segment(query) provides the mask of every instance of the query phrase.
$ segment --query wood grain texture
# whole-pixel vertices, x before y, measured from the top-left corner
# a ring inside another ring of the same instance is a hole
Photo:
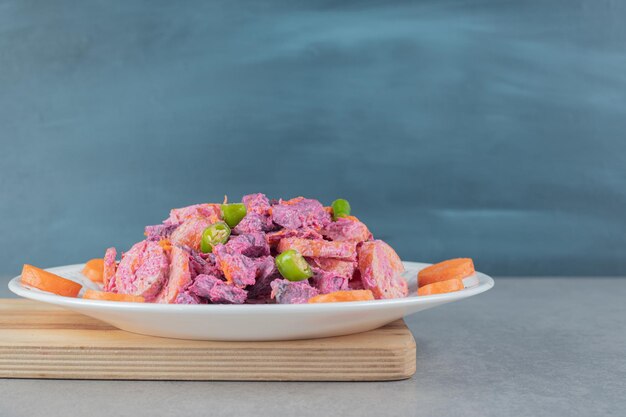
[[[348,336],[319,339],[275,342],[220,342],[183,340],[152,337],[125,332],[97,320],[53,306],[26,300],[0,299],[0,377],[13,378],[123,379],[152,380],[273,380],[296,381],[364,381],[405,379],[413,375],[416,368],[416,347],[414,338],[402,320],[372,331]]]

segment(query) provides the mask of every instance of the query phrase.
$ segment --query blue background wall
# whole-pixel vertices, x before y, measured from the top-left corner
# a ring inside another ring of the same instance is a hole
[[[16,275],[24,262],[45,266],[73,263],[101,255],[110,244],[125,249],[142,237],[143,225],[160,222],[173,207],[261,191],[273,197],[310,196],[328,202],[337,197],[349,198],[355,211],[378,236],[389,241],[405,259],[432,261],[455,256],[473,256],[479,268],[494,275],[625,274],[626,248],[626,1],[518,1],[319,2],[25,1],[0,1],[0,275]]]

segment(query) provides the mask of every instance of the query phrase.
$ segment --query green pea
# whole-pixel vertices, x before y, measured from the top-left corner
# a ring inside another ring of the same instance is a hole
[[[218,244],[222,244],[227,242],[231,233],[231,229],[226,223],[222,222],[217,222],[208,227],[204,230],[202,234],[201,245],[201,251],[204,253],[208,253],[212,252],[214,246]]]
[[[341,217],[345,217],[349,216],[351,212],[351,208],[349,202],[344,199],[338,199],[333,201],[331,206],[333,211],[333,220],[335,221]]]
[[[276,256],[275,261],[277,268],[281,275],[286,279],[290,281],[300,281],[312,277],[313,273],[310,266],[301,254],[295,250],[288,250]]]
[[[239,222],[246,216],[247,212],[245,205],[241,203],[235,203],[231,204],[221,204],[222,215],[225,222],[232,228],[236,227]]]

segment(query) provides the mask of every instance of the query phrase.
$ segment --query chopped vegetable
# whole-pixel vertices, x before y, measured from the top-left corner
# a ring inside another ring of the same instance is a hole
[[[332,209],[332,217],[335,222],[338,218],[350,216],[351,210],[350,204],[347,200],[343,199],[338,199],[333,201],[331,205]]]
[[[313,297],[308,300],[308,303],[318,303],[339,302],[358,301],[362,301],[375,300],[372,291],[368,290],[351,290],[349,291],[338,291],[327,294],[320,295]]]
[[[218,244],[222,244],[227,242],[229,237],[230,237],[231,231],[230,227],[226,223],[222,222],[217,222],[208,227],[203,231],[202,235],[201,244],[201,248],[202,252],[207,253],[212,252],[214,246]]]
[[[134,302],[138,302],[142,303],[145,302],[144,297],[127,294],[121,294],[87,289],[83,295],[82,299],[102,300],[111,301]]]
[[[295,250],[291,249],[281,253],[275,259],[276,266],[282,276],[289,281],[300,281],[312,277],[313,273],[310,266],[301,254]]]
[[[191,277],[189,261],[189,254],[183,249],[175,246],[171,248],[170,257],[170,266],[168,279],[161,290],[155,301],[159,303],[173,303],[179,295],[187,286],[191,284]]]
[[[39,268],[26,264],[24,264],[21,277],[21,282],[44,291],[51,292],[58,295],[70,297],[76,297],[83,286],[73,281],[61,277],[57,275]]]
[[[372,291],[376,299],[402,298],[408,296],[408,286],[406,281],[401,275],[404,271],[404,267],[401,260],[393,248],[381,240],[375,240],[362,243],[358,251],[358,269],[362,283],[364,288]]]
[[[328,241],[320,239],[307,239],[295,237],[281,239],[277,248],[278,252],[283,252],[292,249],[296,250],[304,256],[309,257],[323,257],[352,260],[357,256],[356,241]]]
[[[114,247],[111,247],[106,250],[104,257],[103,276],[103,288],[108,290],[115,286],[115,276],[117,268],[116,258],[117,252]]]
[[[468,258],[458,258],[448,260],[432,265],[421,270],[418,274],[418,287],[420,287],[441,281],[445,281],[453,279],[462,279],[475,273],[475,271],[472,259]]]
[[[349,281],[353,277],[355,269],[357,265],[355,261],[347,261],[338,259],[330,258],[311,258],[313,266],[319,267],[322,270],[330,273],[335,276],[346,277]]]
[[[222,216],[224,220],[230,228],[236,227],[242,219],[246,216],[247,212],[246,206],[241,203],[234,203],[232,204],[224,204],[221,206],[222,212]]]
[[[213,250],[215,263],[219,269],[218,272],[209,272],[212,274],[218,275],[223,275],[227,282],[242,289],[249,285],[255,284],[260,265],[257,260],[248,257],[239,252],[237,252],[229,245],[216,245]],[[273,259],[270,265],[274,265]]]
[[[365,224],[361,222],[354,216],[345,216],[334,221],[325,226],[321,231],[322,235],[326,238],[335,241],[353,240],[357,242],[363,242],[372,239],[372,235]]]
[[[425,285],[419,288],[417,292],[418,296],[422,296],[429,295],[446,293],[458,291],[464,289],[463,279],[449,279],[451,280],[440,281]]]
[[[104,258],[95,258],[88,261],[83,268],[82,273],[84,275],[92,281],[97,283],[103,282],[104,268]]]
[[[171,244],[175,246],[186,246],[196,251],[200,251],[201,249],[202,234],[204,230],[220,220],[214,220],[213,217],[206,217],[196,216],[188,219],[176,226],[169,237]]]

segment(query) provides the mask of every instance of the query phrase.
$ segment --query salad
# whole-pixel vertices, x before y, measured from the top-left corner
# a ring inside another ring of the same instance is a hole
[[[260,304],[265,303],[296,304],[344,301],[357,301],[406,297],[409,293],[407,282],[402,276],[403,264],[393,248],[383,241],[375,238],[365,224],[351,214],[350,203],[340,198],[327,207],[317,200],[298,197],[288,200],[270,200],[263,193],[243,196],[240,203],[200,204],[170,210],[169,217],[160,224],[145,227],[145,239],[136,243],[118,259],[118,251],[112,247],[107,249],[103,258],[89,260],[82,273],[100,286],[100,290],[84,290],[82,298],[120,301],[177,304]],[[434,265],[420,272],[419,296],[464,289],[463,279],[475,272],[471,259],[460,258]],[[26,264],[22,273],[22,283],[61,295],[77,297],[81,290],[80,284]]]

